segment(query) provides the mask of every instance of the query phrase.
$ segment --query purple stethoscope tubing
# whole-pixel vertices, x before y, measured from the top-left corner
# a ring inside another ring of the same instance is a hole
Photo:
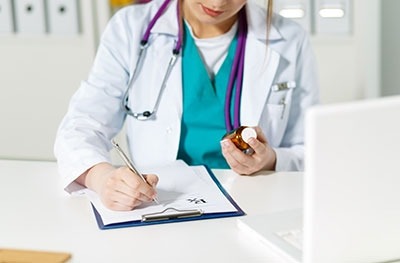
[[[242,86],[243,82],[244,62],[247,32],[247,24],[246,13],[243,8],[239,13],[238,37],[238,41],[237,45],[233,64],[229,79],[226,93],[225,104],[225,122],[226,128],[228,132],[234,129],[237,129],[240,125],[240,106]],[[234,124],[232,125],[230,110],[232,94],[234,89],[235,79],[236,81],[236,87],[234,101]]]
[[[225,120],[225,125],[228,132],[239,127],[240,125],[240,106],[244,67],[244,57],[246,44],[247,30],[247,22],[245,9],[244,8],[239,12],[238,35],[238,41],[233,63],[228,82],[226,94],[224,110]],[[181,5],[179,0],[178,0],[177,7],[177,20],[179,29],[178,32],[178,39],[173,50],[173,56],[171,59],[167,72],[164,77],[162,86],[155,105],[152,112],[148,111],[144,111],[143,113],[133,113],[127,105],[129,89],[125,93],[123,101],[123,108],[126,112],[128,114],[140,120],[146,120],[153,116],[157,110],[161,95],[165,86],[166,79],[168,78],[171,70],[181,50],[183,41],[183,22],[181,18]],[[155,24],[162,15],[172,0],[165,0],[155,15],[150,22],[141,39],[141,48],[137,65],[141,64],[142,53],[148,45],[148,43],[151,31]],[[231,101],[235,83],[236,81],[236,87],[234,99],[234,122],[232,125],[231,116]],[[134,79],[138,68],[136,67],[133,74],[132,79]]]
[[[168,6],[170,4],[171,0],[165,0],[163,4],[162,4],[157,12],[153,18],[150,22],[143,36],[141,41],[141,45],[147,45],[150,36],[151,30],[154,26],[155,24],[162,15]],[[179,54],[180,51],[182,46],[183,38],[183,31],[180,12],[181,14],[180,5],[180,1],[178,1],[177,8],[177,17],[179,29],[178,38],[178,40],[173,51],[175,55],[176,54]]]
[[[168,79],[173,67],[176,62],[182,46],[183,34],[183,25],[181,19],[180,20],[181,15],[180,2],[178,2],[177,7],[177,18],[179,29],[178,41],[173,49],[172,55],[170,60],[165,74],[163,78],[161,86],[156,101],[152,110],[146,110],[142,112],[133,112],[128,105],[129,95],[131,84],[137,76],[138,69],[142,66],[143,56],[148,46],[148,42],[150,35],[151,30],[154,26],[157,21],[161,16],[172,0],[166,0],[161,6],[149,24],[140,42],[140,48],[137,61],[136,66],[132,74],[128,83],[128,87],[125,93],[121,102],[122,109],[124,110],[126,114],[131,116],[138,120],[143,121],[148,120],[155,116],[164,90],[166,86],[167,79]]]

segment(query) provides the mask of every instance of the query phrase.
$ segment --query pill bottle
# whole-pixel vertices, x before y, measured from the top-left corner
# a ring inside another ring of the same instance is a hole
[[[229,132],[223,136],[223,139],[229,139],[235,144],[237,148],[243,151],[246,151],[252,148],[249,146],[248,141],[251,138],[257,138],[257,134],[254,128],[246,126],[240,126],[240,127]]]

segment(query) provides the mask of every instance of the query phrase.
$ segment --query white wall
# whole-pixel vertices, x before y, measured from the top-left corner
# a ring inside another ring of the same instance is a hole
[[[108,18],[107,0],[80,0],[81,7],[83,34],[75,37],[56,37],[52,36],[36,37],[0,36],[0,119],[1,123],[0,142],[0,158],[19,159],[36,159],[53,160],[53,146],[56,130],[62,117],[65,113],[71,96],[78,87],[81,80],[86,78],[92,62],[97,44],[98,30],[102,30]],[[379,95],[380,71],[379,37],[380,19],[380,0],[354,0],[354,34],[348,37],[325,37],[313,36],[312,40],[319,65],[322,103],[327,103],[365,98]]]
[[[0,158],[40,159],[53,160],[53,146],[56,130],[65,112],[72,93],[77,89],[81,80],[86,77],[91,65],[97,44],[93,14],[94,7],[92,1],[84,0],[80,2],[82,33],[77,36],[55,36],[51,35],[39,36],[25,36],[14,34],[0,37],[0,118],[1,122],[0,141]]]

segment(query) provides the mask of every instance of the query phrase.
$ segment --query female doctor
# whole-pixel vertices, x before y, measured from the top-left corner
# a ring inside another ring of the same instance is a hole
[[[306,33],[295,23],[271,13],[272,0],[268,1],[267,10],[247,0],[154,0],[150,3],[126,7],[115,14],[105,29],[91,72],[72,98],[68,111],[59,128],[55,144],[55,153],[66,190],[73,191],[81,187],[87,187],[97,192],[107,207],[116,210],[130,210],[155,198],[158,176],[146,175],[147,184],[134,175],[127,167],[117,168],[110,163],[111,140],[121,129],[125,122],[129,149],[133,162],[141,166],[160,165],[181,158],[190,165],[202,163],[212,168],[230,168],[240,174],[249,175],[261,170],[303,170],[303,138],[304,114],[307,107],[317,103],[318,95],[316,72],[314,58]],[[248,142],[255,152],[250,155],[242,152],[229,140],[221,140],[223,134],[241,125],[256,127],[257,137]]]

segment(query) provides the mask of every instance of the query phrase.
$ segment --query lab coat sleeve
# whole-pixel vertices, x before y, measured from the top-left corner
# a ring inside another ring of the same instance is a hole
[[[62,184],[68,192],[79,189],[79,185],[73,181],[92,166],[102,162],[110,162],[110,153],[111,145],[110,141],[121,129],[125,117],[120,104],[128,82],[129,77],[130,43],[132,36],[126,29],[128,15],[123,10],[112,18],[104,31],[91,71],[87,80],[82,82],[79,88],[71,99],[68,110],[58,129],[54,147],[54,152],[57,159],[59,172],[62,178]]]
[[[276,167],[276,171],[289,171],[293,170],[300,171],[304,170],[304,119],[307,108],[318,103],[319,101],[319,83],[316,62],[314,54],[307,33],[304,32],[299,43],[296,67],[296,83],[297,87],[294,90],[292,97],[292,102],[288,122],[285,133],[280,146],[274,149],[277,157]]]

